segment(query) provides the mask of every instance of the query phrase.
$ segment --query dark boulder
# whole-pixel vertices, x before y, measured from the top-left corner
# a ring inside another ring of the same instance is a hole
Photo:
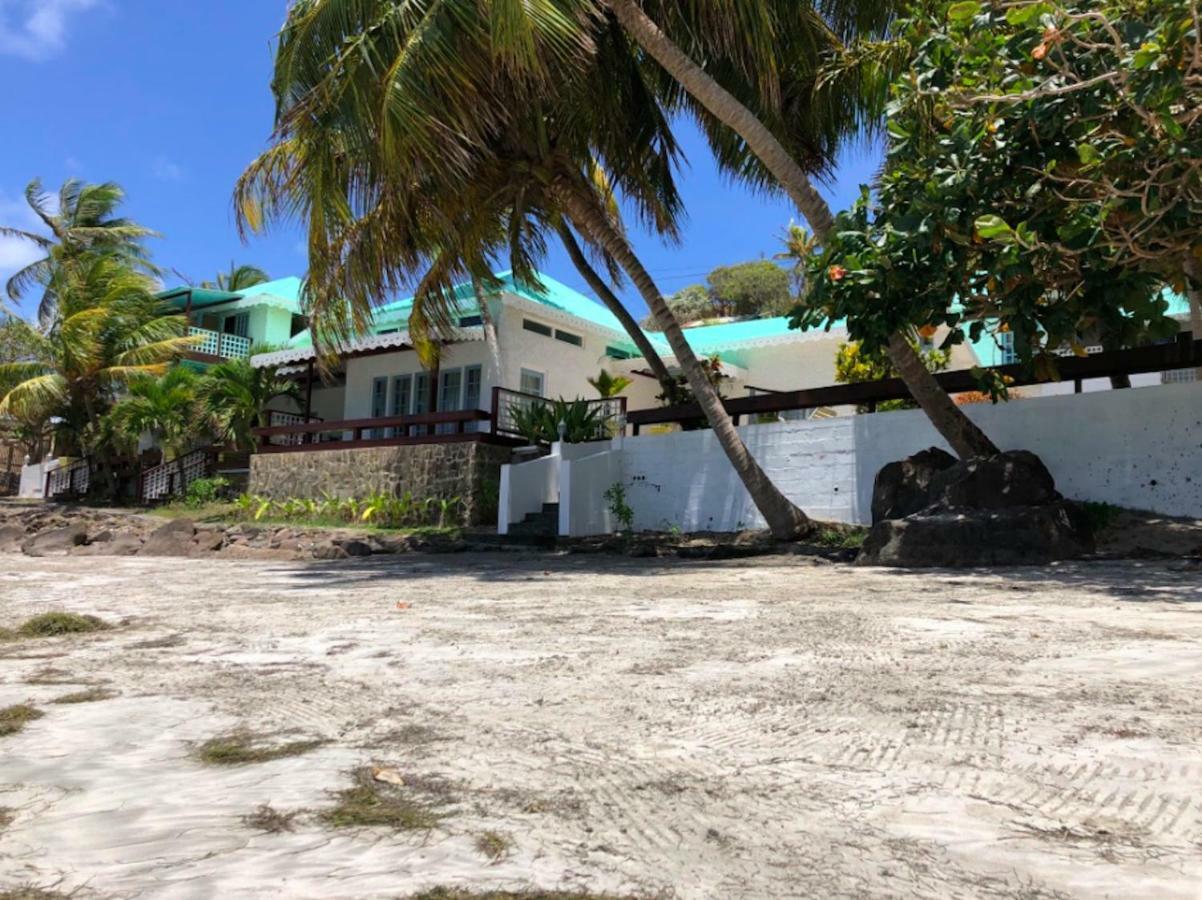
[[[889,463],[881,469],[875,480],[871,510],[873,524],[884,520],[902,518],[924,509],[932,504],[931,485],[936,476],[957,464],[956,458],[941,449],[932,447],[900,461]]]
[[[1028,451],[1019,450],[1006,452],[990,457],[958,462],[935,475],[930,482],[930,505],[942,511],[998,509],[1033,506],[1054,503],[1062,499],[1056,490],[1053,478],[1038,456]]]
[[[1050,504],[952,512],[931,512],[881,522],[873,526],[856,561],[857,565],[912,567],[962,567],[1045,564],[1057,560],[1078,558],[1093,551],[1094,546],[1088,527],[1073,504],[1063,501]]]
[[[74,548],[87,542],[87,527],[79,523],[50,529],[35,535],[26,540],[22,545],[22,551],[27,555],[37,557],[53,554],[66,554]]]

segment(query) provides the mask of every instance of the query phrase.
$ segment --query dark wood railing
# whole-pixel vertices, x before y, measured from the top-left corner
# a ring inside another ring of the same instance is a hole
[[[303,424],[257,428],[253,431],[259,440],[259,452],[289,452],[314,450],[479,440],[491,436],[489,429],[478,427],[477,423],[491,420],[489,412],[482,410],[463,410],[400,416],[311,422]],[[281,444],[272,442],[278,436],[294,436],[300,439]]]
[[[537,395],[494,386],[492,392],[492,434],[517,439],[526,439],[517,425],[519,416],[535,407],[553,405],[554,400]],[[583,401],[589,409],[599,410],[597,429],[594,439],[600,440],[611,437],[622,427],[619,423],[624,422],[627,408],[627,398],[623,397],[588,399]]]
[[[1202,366],[1202,340],[1194,341],[1189,333],[1183,333],[1174,341],[1164,344],[1092,354],[1086,357],[1067,357],[1056,360],[1061,380],[1074,382],[1079,392],[1083,380],[1115,376],[1151,373]],[[840,406],[867,406],[872,409],[878,403],[890,400],[910,399],[909,391],[899,378],[879,381],[838,385],[725,400],[724,405],[737,424],[745,416]],[[695,403],[663,408],[631,411],[626,417],[636,436],[642,427],[655,424],[695,422],[704,415]],[[935,375],[941,386],[951,394],[978,391],[981,387],[971,371],[959,370]],[[1043,383],[1021,364],[994,367],[1003,376],[1012,380],[1011,386],[1018,387]]]

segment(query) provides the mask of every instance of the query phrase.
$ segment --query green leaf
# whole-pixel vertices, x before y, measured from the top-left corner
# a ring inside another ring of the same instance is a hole
[[[962,0],[962,2],[955,3],[949,7],[948,16],[949,21],[958,24],[964,24],[971,21],[981,10],[980,4],[974,0]]]
[[[1013,229],[999,216],[991,214],[976,218],[974,224],[975,230],[980,237],[987,240],[1003,238],[1011,235]]]
[[[1100,155],[1096,148],[1089,144],[1085,143],[1081,143],[1076,146],[1077,155],[1081,163],[1085,165],[1090,165],[1100,161]]]
[[[1011,7],[1006,13],[1005,17],[1008,24],[1019,27],[1030,25],[1051,8],[1045,3],[1039,2],[1025,5]]]

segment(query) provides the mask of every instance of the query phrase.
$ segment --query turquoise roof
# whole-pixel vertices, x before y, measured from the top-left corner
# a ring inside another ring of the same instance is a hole
[[[181,309],[190,304],[194,308],[200,308],[235,302],[242,302],[261,297],[267,297],[285,301],[285,305],[295,313],[301,313],[301,293],[303,285],[302,279],[292,276],[259,284],[242,291],[233,292],[204,288],[178,287],[158,293],[159,298]]]

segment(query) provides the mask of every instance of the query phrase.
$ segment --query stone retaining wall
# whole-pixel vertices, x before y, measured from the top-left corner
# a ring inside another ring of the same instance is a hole
[[[290,498],[320,499],[324,497],[359,498],[381,492],[400,497],[408,491],[416,498],[459,496],[463,501],[463,525],[495,525],[501,466],[510,461],[511,448],[473,442],[258,454],[251,456],[250,493],[278,500]]]

